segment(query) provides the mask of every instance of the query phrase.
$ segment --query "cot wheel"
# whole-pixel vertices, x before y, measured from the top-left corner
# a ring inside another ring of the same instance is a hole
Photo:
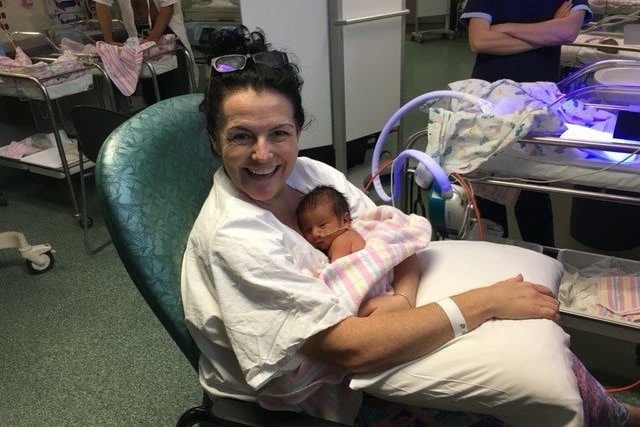
[[[54,259],[53,255],[51,251],[42,254],[43,259],[44,263],[41,265],[36,264],[29,260],[25,261],[28,272],[33,275],[40,274],[44,273],[48,271],[53,267],[54,263]]]
[[[87,223],[87,228],[91,228],[93,224],[93,221],[91,217],[87,216],[86,219]],[[78,220],[81,227],[84,228],[84,223],[85,219],[83,219],[82,217]]]

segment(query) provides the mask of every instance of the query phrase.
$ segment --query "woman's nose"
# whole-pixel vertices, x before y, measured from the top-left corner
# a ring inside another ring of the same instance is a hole
[[[269,159],[272,155],[269,144],[264,137],[258,137],[254,145],[253,150],[253,156],[254,160],[264,160]]]

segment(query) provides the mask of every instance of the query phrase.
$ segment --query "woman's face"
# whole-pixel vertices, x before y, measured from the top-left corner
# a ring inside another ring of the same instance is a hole
[[[224,122],[214,146],[222,158],[225,171],[236,187],[254,201],[268,202],[280,195],[284,189],[286,181],[293,169],[298,155],[298,139],[300,130],[295,126],[292,107],[288,99],[276,92],[268,90],[257,92],[252,89],[246,89],[228,95],[221,105]]]

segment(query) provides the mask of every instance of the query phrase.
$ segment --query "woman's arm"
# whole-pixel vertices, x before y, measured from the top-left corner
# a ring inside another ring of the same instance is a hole
[[[497,55],[509,55],[524,52],[545,46],[553,46],[573,42],[577,36],[583,23],[586,11],[582,9],[572,10],[572,1],[565,1],[556,12],[553,19],[535,23],[505,23],[492,26],[489,21],[481,18],[470,18],[469,23],[469,40],[471,51],[478,53],[485,53]]]
[[[309,357],[338,366],[347,371],[357,373],[370,373],[390,368],[430,353],[453,338],[454,334],[448,317],[438,304],[432,303],[414,309],[380,313],[379,315],[364,317],[349,317],[334,326],[312,336],[301,347],[300,352]],[[548,288],[523,281],[522,275],[487,287],[475,289],[452,297],[464,316],[469,331],[474,329],[486,321],[494,318],[508,319],[544,318],[559,321],[559,303]]]
[[[95,3],[97,19],[100,27],[104,42],[111,44],[114,44],[112,32],[112,25],[111,6],[99,3]]]
[[[174,12],[174,4],[167,6],[163,6],[158,9],[158,14],[151,30],[148,36],[143,41],[150,41],[157,42],[160,37],[164,33],[167,28],[172,17]]]
[[[554,46],[573,42],[576,38],[582,26],[585,14],[585,10],[575,10],[570,12],[565,16],[555,18],[550,20],[537,23],[526,24],[518,23],[508,23],[491,26],[491,31],[498,32],[522,41],[523,42],[545,46]]]
[[[480,18],[470,18],[468,28],[469,45],[472,52],[477,53],[483,53],[497,55],[508,55],[520,53],[532,50],[544,46],[536,43],[530,43],[511,36],[505,33],[494,30],[495,26],[491,26],[487,20]]]

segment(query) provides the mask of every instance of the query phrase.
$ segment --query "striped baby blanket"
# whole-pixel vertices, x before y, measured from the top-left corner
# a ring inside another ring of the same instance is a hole
[[[392,206],[379,206],[367,211],[352,222],[352,227],[364,237],[366,244],[364,249],[333,261],[320,272],[319,278],[337,294],[341,296],[340,301],[356,316],[361,302],[366,298],[392,292],[391,282],[393,267],[417,251],[425,248],[431,239],[431,226],[426,218],[416,215],[407,215]],[[353,393],[348,391],[347,385],[344,381],[346,374],[332,366],[297,355],[292,362],[299,365],[295,368],[269,382],[259,393],[258,400],[264,407],[275,409],[297,407],[308,413],[328,419],[337,420],[344,418],[342,412],[354,403],[346,399],[355,397]]]

